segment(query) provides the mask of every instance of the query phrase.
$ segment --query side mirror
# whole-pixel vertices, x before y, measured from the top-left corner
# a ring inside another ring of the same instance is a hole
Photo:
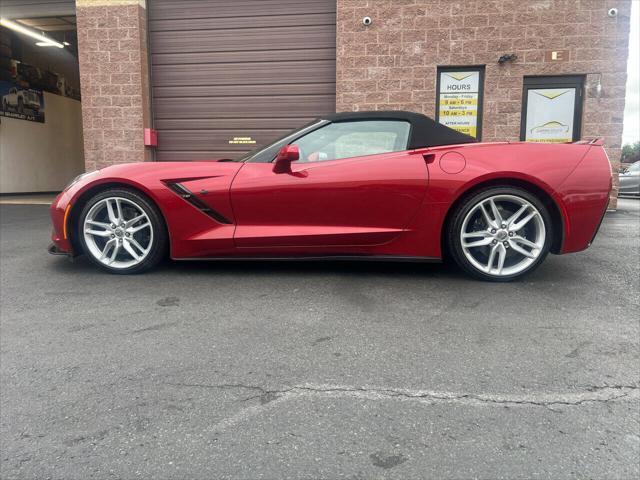
[[[273,169],[274,173],[291,173],[291,162],[299,160],[300,157],[298,145],[285,145],[279,152],[276,158],[275,163]]]

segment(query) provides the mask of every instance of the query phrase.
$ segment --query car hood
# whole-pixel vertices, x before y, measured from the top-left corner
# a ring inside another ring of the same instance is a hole
[[[240,162],[218,161],[199,161],[197,162],[145,162],[118,164],[109,166],[83,176],[77,181],[69,185],[63,193],[70,198],[74,198],[91,188],[100,184],[110,183],[127,184],[148,192],[164,184],[181,182],[200,179],[222,177],[233,177],[244,164]]]
[[[173,179],[214,176],[236,171],[244,164],[240,162],[220,161],[212,161],[178,162],[144,162],[120,164],[112,165],[99,170],[94,178],[125,179],[140,181],[154,179]]]

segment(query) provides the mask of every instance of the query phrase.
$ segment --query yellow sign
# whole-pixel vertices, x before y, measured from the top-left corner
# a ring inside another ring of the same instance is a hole
[[[477,98],[470,97],[466,98],[462,98],[462,95],[461,98],[441,98],[440,107],[445,105],[450,106],[460,106],[473,105],[477,105]]]
[[[250,137],[235,137],[227,142],[230,144],[256,144],[256,141]]]

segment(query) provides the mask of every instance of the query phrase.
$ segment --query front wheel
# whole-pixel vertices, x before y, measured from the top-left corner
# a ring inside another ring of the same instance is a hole
[[[512,187],[492,187],[475,194],[464,200],[454,213],[449,224],[448,233],[451,255],[461,268],[477,278],[493,281],[510,281],[521,277],[537,268],[547,255],[551,245],[552,235],[552,223],[548,211],[539,199],[525,190]]]
[[[81,212],[78,222],[78,236],[84,252],[91,261],[100,267],[112,273],[124,274],[139,273],[155,266],[163,259],[166,253],[167,235],[163,218],[155,205],[148,199],[137,192],[121,189],[112,189],[97,194],[88,201]]]

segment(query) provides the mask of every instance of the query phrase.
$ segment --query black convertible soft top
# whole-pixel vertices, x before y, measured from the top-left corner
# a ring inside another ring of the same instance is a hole
[[[364,112],[345,112],[328,115],[321,118],[331,122],[335,122],[365,120],[402,120],[411,123],[411,130],[408,145],[408,149],[413,149],[445,145],[471,143],[478,142],[475,138],[459,132],[439,123],[432,119],[422,114],[405,111],[368,111]]]

